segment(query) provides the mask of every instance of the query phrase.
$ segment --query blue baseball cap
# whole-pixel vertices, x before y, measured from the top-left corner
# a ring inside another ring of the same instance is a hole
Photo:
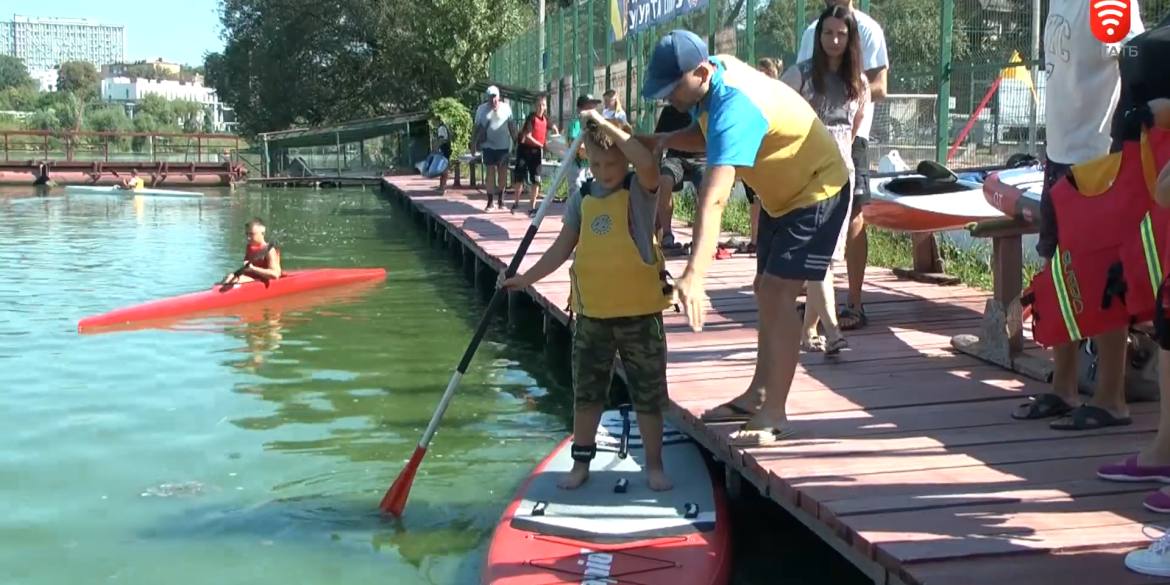
[[[685,74],[693,70],[708,60],[709,56],[707,44],[696,34],[685,30],[674,30],[661,39],[654,48],[646,72],[646,76],[641,92],[644,97],[650,99],[666,99],[682,79]]]

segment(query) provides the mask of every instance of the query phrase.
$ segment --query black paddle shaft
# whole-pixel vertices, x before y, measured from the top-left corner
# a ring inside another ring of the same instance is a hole
[[[456,369],[461,376],[465,375],[489,326],[493,316],[505,299],[508,291],[503,287],[498,287],[494,293]],[[529,226],[516,252],[504,273],[505,278],[510,278],[515,275],[539,229],[535,219]]]

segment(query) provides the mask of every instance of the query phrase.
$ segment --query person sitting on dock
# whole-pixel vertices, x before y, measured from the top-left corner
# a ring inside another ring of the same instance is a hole
[[[437,114],[432,115],[432,121],[436,126],[436,132],[435,139],[437,151],[448,161],[448,165],[439,178],[439,192],[444,194],[452,164],[451,159],[452,152],[451,141],[451,133],[449,128]]]
[[[123,178],[122,182],[116,186],[120,189],[127,190],[138,191],[144,188],[144,182],[142,178],[138,176],[138,173],[136,169],[132,169],[129,177]]]
[[[1057,221],[1049,192],[1063,177],[1072,176],[1072,167],[1107,155],[1112,148],[1109,122],[1114,114],[1121,84],[1117,57],[1109,55],[1102,43],[1093,36],[1089,22],[1090,0],[1052,0],[1045,25],[1044,44],[1047,88],[1045,95],[1047,142],[1037,252],[1047,266],[1057,251]],[[1078,359],[1082,344],[1074,342],[1054,347],[1051,390],[1018,407],[1011,416],[1018,420],[1056,419],[1049,426],[1057,430],[1080,431],[1132,424],[1125,396],[1126,359],[1129,328],[1122,327],[1095,337],[1098,371],[1095,392],[1087,404],[1081,404],[1079,396]],[[1134,17],[1124,43],[1144,30],[1141,17]]]
[[[255,280],[265,281],[279,279],[282,274],[279,251],[275,245],[270,245],[266,240],[266,226],[260,218],[254,218],[245,225],[245,232],[248,242],[245,255],[245,262],[242,274],[229,273],[221,280],[221,284],[233,284],[251,282]]]
[[[524,185],[528,183],[530,191],[530,203],[529,216],[535,215],[541,186],[541,174],[543,163],[543,153],[549,131],[554,135],[559,134],[559,128],[547,118],[547,96],[539,93],[534,100],[535,110],[525,120],[521,128],[516,149],[516,160],[513,179],[515,184],[514,201],[511,207],[513,213],[517,210]]]
[[[732,446],[762,446],[791,436],[785,405],[799,360],[801,328],[795,304],[805,281],[823,281],[848,212],[848,196],[841,193],[851,179],[833,136],[801,94],[730,55],[709,56],[706,42],[690,31],[674,30],[655,45],[641,92],[648,99],[667,99],[679,110],[692,110],[698,123],[685,130],[655,136],[662,148],[707,152],[707,165],[699,195],[691,252],[685,271],[674,284],[693,330],[701,332],[706,309],[705,278],[717,247],[722,217],[737,175],[754,190],[761,204],[754,289],[759,312],[758,353],[752,382],[742,395],[704,415],[704,419],[744,420],[743,427],[729,436]]]
[[[663,491],[673,488],[662,461],[663,412],[670,405],[667,383],[667,348],[662,312],[672,304],[665,280],[665,260],[653,239],[659,184],[659,159],[639,141],[630,136],[631,128],[624,122],[608,120],[596,109],[585,109],[580,116],[589,127],[585,143],[594,178],[567,202],[559,236],[545,254],[527,271],[501,283],[510,290],[521,290],[549,276],[572,256],[570,307],[576,314],[573,333],[572,363],[575,400],[574,419],[573,469],[559,482],[562,489],[576,489],[589,478],[590,462],[596,454],[595,434],[605,408],[616,355],[622,359],[645,452],[645,469],[650,490]]]
[[[486,166],[486,183],[488,202],[485,210],[490,211],[493,207],[493,196],[498,202],[498,208],[503,209],[503,194],[506,187],[508,169],[511,150],[518,136],[518,129],[510,106],[501,100],[499,88],[491,86],[487,89],[488,101],[477,110],[473,138],[473,153],[479,145],[483,147],[482,163]]]

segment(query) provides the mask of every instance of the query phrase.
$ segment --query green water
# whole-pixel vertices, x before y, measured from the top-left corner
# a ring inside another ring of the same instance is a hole
[[[482,345],[417,477],[404,519],[387,522],[376,513],[377,502],[411,453],[486,303],[447,254],[427,246],[424,236],[396,207],[380,201],[372,191],[251,190],[212,192],[202,201],[69,196],[34,200],[27,188],[0,188],[0,426],[0,582],[11,585],[111,583],[141,585],[180,580],[188,584],[385,583],[475,584],[491,531],[518,482],[566,434],[570,401],[565,372],[550,371],[539,340],[508,333],[501,321]],[[369,290],[240,322],[230,319],[203,320],[177,328],[78,335],[77,319],[121,307],[204,288],[241,263],[244,223],[258,214],[282,243],[284,268],[386,267],[386,282]],[[855,574],[771,505],[749,496],[736,505],[736,585],[764,583],[848,584]]]

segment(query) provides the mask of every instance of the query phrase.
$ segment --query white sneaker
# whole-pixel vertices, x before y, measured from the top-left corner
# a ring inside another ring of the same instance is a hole
[[[1170,531],[1162,527],[1150,525],[1145,525],[1142,530],[1145,535],[1155,541],[1146,549],[1136,550],[1128,553],[1125,558],[1125,566],[1136,572],[1151,576],[1170,577]],[[1162,535],[1158,537],[1153,536],[1148,529],[1161,531]]]

